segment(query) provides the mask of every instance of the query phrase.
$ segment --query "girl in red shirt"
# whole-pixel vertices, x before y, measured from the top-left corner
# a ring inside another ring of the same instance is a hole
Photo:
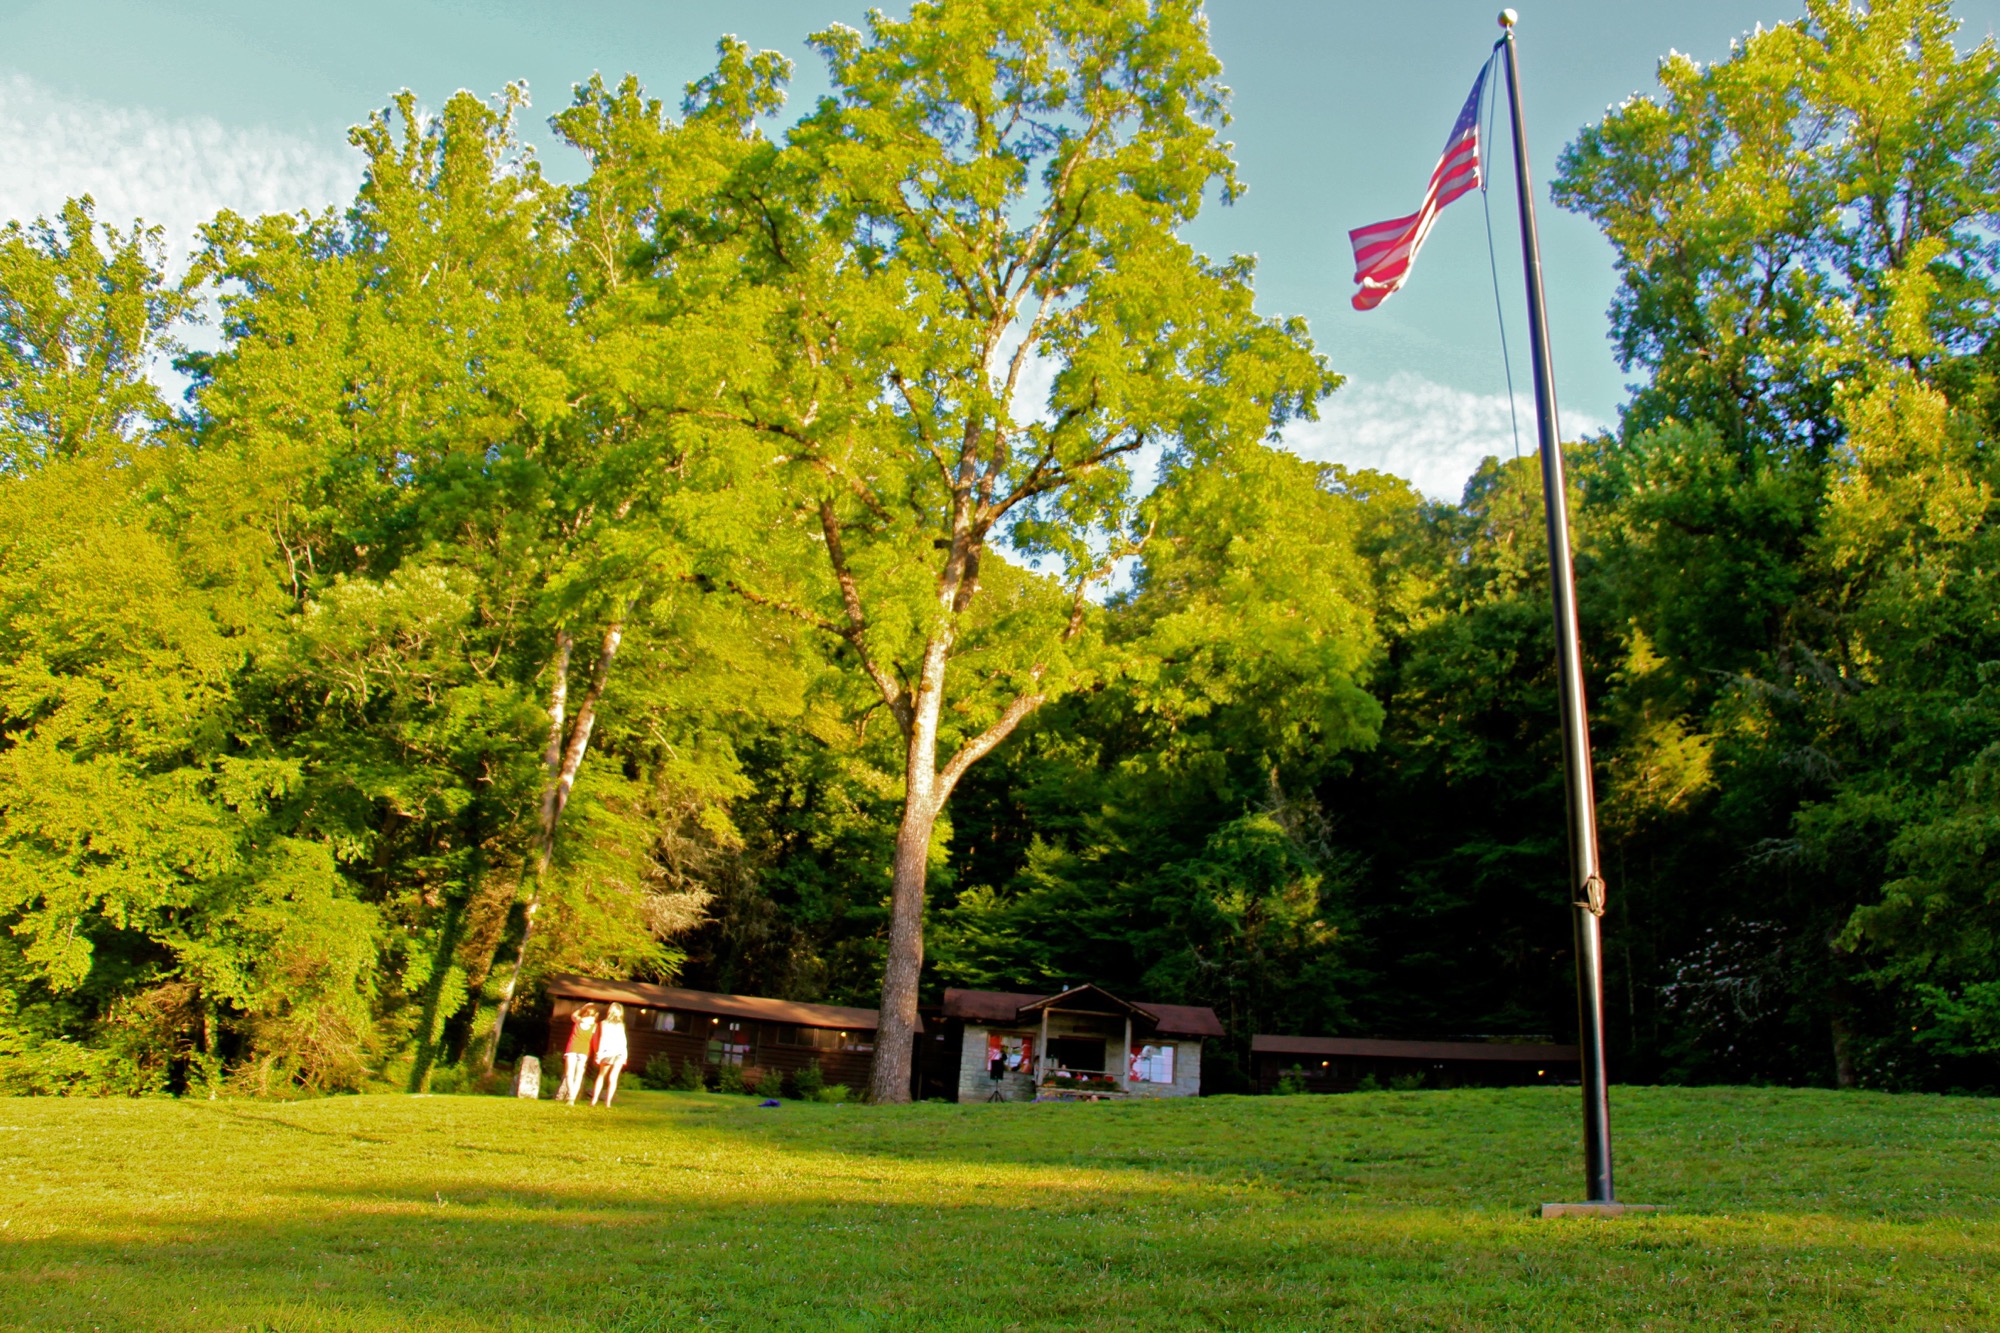
[[[572,1029],[564,1053],[564,1077],[556,1099],[573,1105],[581,1089],[600,1024],[599,1010],[594,1003],[584,1005],[575,1011],[572,1018]]]

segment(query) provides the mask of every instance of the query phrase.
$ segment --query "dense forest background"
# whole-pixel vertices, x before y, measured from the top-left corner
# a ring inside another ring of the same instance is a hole
[[[1137,996],[1214,1005],[1229,1028],[1212,1082],[1232,1087],[1253,1031],[1410,1035],[1574,1033],[1562,802],[1538,476],[1530,460],[1489,460],[1454,504],[1428,502],[1397,478],[1302,462],[1272,439],[1338,382],[1298,323],[1251,314],[1252,265],[1188,253],[1175,228],[1235,184],[1197,8],[952,1],[818,39],[837,93],[783,129],[784,60],[729,43],[679,109],[593,80],[551,123],[588,166],[579,185],[552,184],[516,134],[521,96],[394,104],[354,131],[368,176],[344,212],[212,221],[186,274],[167,274],[161,234],[98,220],[88,199],[0,239],[0,1089],[51,1092],[447,1088],[477,1073],[500,1005],[534,1015],[537,976],[569,968],[801,999],[877,1003],[914,749],[902,706],[945,577],[954,637],[938,725],[959,744],[997,733],[925,831],[921,990],[1094,981]],[[2000,1084],[2000,310],[2000,67],[1992,41],[1961,51],[1944,3],[1810,4],[1802,21],[1752,35],[1714,66],[1667,57],[1657,90],[1582,130],[1560,163],[1554,201],[1601,224],[1622,274],[1609,332],[1635,386],[1618,431],[1568,445],[1611,905],[1607,926],[1614,1077],[1976,1089]],[[1027,442],[1020,505],[968,537],[923,463],[944,424],[977,419]],[[1013,402],[985,377],[1022,343],[1023,316],[982,306],[1021,254],[1050,321]],[[968,309],[1012,344],[965,344]],[[1078,150],[1100,123],[1124,126],[1101,156]]]

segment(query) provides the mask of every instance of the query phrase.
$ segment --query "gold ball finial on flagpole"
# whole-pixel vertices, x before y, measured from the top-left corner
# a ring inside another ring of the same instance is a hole
[[[1513,8],[1502,9],[1498,17],[1498,23],[1502,28],[1511,30],[1518,21],[1518,14]]]

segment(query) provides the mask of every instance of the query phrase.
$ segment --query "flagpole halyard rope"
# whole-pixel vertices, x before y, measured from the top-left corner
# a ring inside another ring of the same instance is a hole
[[[1482,172],[1480,187],[1489,251],[1489,265],[1506,382],[1514,458],[1518,461],[1521,457],[1515,389],[1512,377],[1503,305],[1497,273],[1497,262],[1489,195],[1490,173]],[[1487,104],[1485,141],[1488,145],[1494,142],[1492,137],[1493,119],[1497,111],[1498,90],[1494,89]],[[1488,66],[1489,70],[1499,54],[1500,44],[1496,43],[1493,54],[1489,56]]]

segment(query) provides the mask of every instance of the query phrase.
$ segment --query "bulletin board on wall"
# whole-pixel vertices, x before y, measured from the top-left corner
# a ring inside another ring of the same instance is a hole
[[[1129,1078],[1136,1083],[1173,1084],[1176,1048],[1172,1045],[1135,1044],[1132,1048]]]
[[[1004,1068],[1007,1073],[1023,1073],[1032,1071],[1034,1038],[1030,1035],[989,1032],[987,1036],[987,1067],[990,1071],[997,1061],[1004,1061]]]

